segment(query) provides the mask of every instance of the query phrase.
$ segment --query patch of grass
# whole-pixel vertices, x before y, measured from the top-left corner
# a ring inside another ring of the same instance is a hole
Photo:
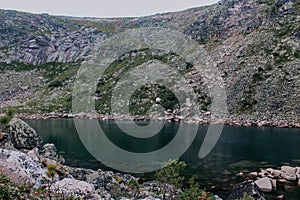
[[[7,200],[11,200],[18,199],[22,200],[23,199],[28,199],[30,191],[30,189],[24,186],[17,186],[11,182],[9,177],[2,175],[0,171],[0,199]]]
[[[264,80],[264,75],[263,77],[262,73],[254,73],[252,77],[252,79],[254,83],[259,82]]]
[[[16,109],[14,108],[9,108],[7,112],[6,111],[6,115],[0,118],[0,123],[4,125],[7,125],[13,117],[14,113],[15,115]]]
[[[268,64],[269,65],[266,65],[265,69],[269,71],[273,69],[273,67],[272,66]]]
[[[294,57],[298,59],[300,58],[300,50],[296,50],[294,53]]]
[[[52,82],[47,86],[51,88],[52,88],[64,86],[63,85],[61,81],[56,81],[58,80]]]
[[[257,3],[260,4],[265,4],[270,6],[274,4],[275,2],[275,0],[258,0]]]

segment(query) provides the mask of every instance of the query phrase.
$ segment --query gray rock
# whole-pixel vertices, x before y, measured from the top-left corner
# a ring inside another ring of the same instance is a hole
[[[57,150],[55,145],[53,144],[46,144],[41,147],[40,152],[39,152],[41,157],[50,159],[56,161],[58,163],[64,163],[65,161],[63,157],[62,156],[57,154]]]
[[[94,186],[86,182],[77,180],[76,179],[66,178],[65,179],[58,181],[53,184],[50,189],[55,192],[57,192],[65,194],[67,196],[72,196],[70,195],[77,197],[91,196],[94,192]]]
[[[300,167],[296,167],[296,174],[300,174]]]
[[[269,178],[265,177],[266,178],[262,178],[255,181],[255,184],[259,187],[261,191],[266,192],[271,192],[272,190],[272,184]]]
[[[226,199],[229,200],[235,200],[243,198],[245,192],[246,193],[250,196],[255,200],[267,200],[262,192],[254,182],[250,180],[247,181],[246,181],[236,185],[235,186],[232,192]]]
[[[282,173],[281,176],[283,178],[286,180],[291,181],[296,181],[297,179],[297,178],[296,174],[292,174]]]
[[[0,148],[6,149],[13,150],[15,149],[13,144],[12,142],[9,134],[3,131],[0,131]]]
[[[256,172],[251,172],[248,174],[252,177],[257,177],[258,175],[258,173]]]
[[[283,166],[281,167],[281,171],[282,171],[288,174],[295,174],[297,169],[293,167],[289,166]]]
[[[15,148],[19,150],[22,149],[30,150],[36,147],[40,147],[42,140],[39,135],[37,135],[36,131],[32,128],[26,123],[20,119],[17,119],[15,118],[10,121],[8,130],[11,138],[11,141]]]
[[[271,168],[267,168],[266,171],[272,174],[272,172],[275,170]]]
[[[272,188],[276,189],[277,187],[277,180],[273,179],[270,179],[270,180],[272,184]]]
[[[279,177],[283,172],[279,170],[273,170],[272,173],[274,175],[277,177]]]
[[[218,195],[214,195],[213,198],[213,200],[221,200],[223,199],[218,196]]]
[[[18,185],[25,185],[23,184],[30,186],[39,187],[43,184],[48,183],[49,179],[46,175],[46,171],[47,171],[40,162],[36,160],[24,153],[17,151],[2,149],[0,149],[0,168],[2,173],[10,178],[12,182]]]

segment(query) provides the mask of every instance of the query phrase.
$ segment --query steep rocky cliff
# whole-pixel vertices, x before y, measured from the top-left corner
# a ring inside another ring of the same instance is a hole
[[[72,84],[80,64],[97,44],[115,34],[132,28],[145,27],[163,27],[177,30],[198,41],[212,56],[226,83],[226,90],[228,97],[228,108],[232,117],[250,118],[264,120],[278,120],[299,121],[300,107],[299,97],[300,79],[299,75],[300,67],[300,3],[296,0],[222,0],[218,4],[179,12],[153,15],[148,17],[132,18],[116,18],[108,19],[65,17],[50,16],[46,14],[38,15],[13,11],[0,10],[0,66],[1,74],[0,107],[17,106],[25,112],[69,112],[71,108],[71,100]],[[200,117],[205,115],[210,108],[211,100],[203,83],[199,78],[193,76],[193,70],[187,70],[191,83],[196,85],[201,109]],[[110,92],[112,78],[101,83],[96,92],[98,102],[98,109],[100,113],[109,113],[109,108],[105,107],[106,96],[102,92]],[[141,60],[148,61],[158,57],[151,52],[138,51],[138,54],[128,54],[133,63]],[[189,63],[174,59],[171,55],[164,55],[159,58],[169,64],[189,68]],[[115,62],[111,67],[113,72],[120,70]],[[129,58],[124,58],[121,62],[125,66]]]

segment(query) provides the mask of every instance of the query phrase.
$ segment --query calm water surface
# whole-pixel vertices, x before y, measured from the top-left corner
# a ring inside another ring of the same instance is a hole
[[[199,150],[206,132],[207,126],[199,126],[197,135],[191,146],[180,159],[188,163],[188,166],[184,173],[188,177],[193,177],[199,180],[204,188],[219,195],[224,198],[229,194],[233,184],[243,181],[245,178],[235,176],[241,171],[245,174],[252,171],[257,171],[261,168],[273,167],[277,167],[283,164],[289,164],[295,166],[300,166],[300,129],[284,128],[258,127],[224,126],[222,134],[217,144],[209,155],[203,159],[198,158]],[[63,155],[66,160],[66,164],[73,166],[96,169],[100,168],[109,169],[94,158],[89,153],[81,142],[72,119],[49,119],[47,120],[26,120],[38,133],[43,139],[45,143],[54,143],[57,147],[58,151]],[[179,124],[173,123],[167,123],[161,133],[149,140],[143,140],[141,139],[133,140],[121,132],[114,122],[101,122],[99,123],[111,141],[122,148],[134,152],[148,152],[162,147],[170,141],[171,141],[178,128]],[[284,186],[279,186],[279,190],[266,196],[271,198],[279,194],[285,194],[285,199],[300,200],[300,187],[295,184]],[[152,176],[152,174],[144,174],[144,176]],[[184,126],[192,126],[185,123]]]

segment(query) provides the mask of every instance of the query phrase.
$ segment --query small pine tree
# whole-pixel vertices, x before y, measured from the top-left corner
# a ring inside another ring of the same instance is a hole
[[[56,170],[55,172],[57,166],[55,165],[57,164],[48,164],[47,166],[47,170],[46,174],[50,179],[51,177],[51,181],[49,183],[48,188],[48,192],[49,198],[50,200],[52,199],[51,196],[50,189],[53,183],[54,183],[54,179],[56,172]]]
[[[127,184],[128,188],[132,190],[134,193],[134,199],[137,199],[139,197],[140,193],[140,186],[137,180],[133,178],[131,178],[129,182]]]
[[[57,166],[55,165],[57,164],[49,164],[48,166],[47,164],[47,168],[48,172],[47,170],[46,174],[50,179],[51,177],[51,184],[50,187],[52,185],[54,181],[54,177],[56,173],[56,171],[55,170]]]
[[[183,162],[176,160],[170,160],[162,165],[162,169],[160,171],[156,172],[155,176],[160,183],[161,189],[163,195],[163,199],[165,200],[166,199],[165,194],[166,194],[167,184],[169,184],[174,185],[175,189],[180,188],[183,180],[184,180],[184,177],[180,176],[180,174],[184,169],[186,166],[187,165]]]
[[[7,125],[13,117],[16,111],[16,109],[14,108],[9,108],[7,112],[6,111],[6,115],[0,118],[0,124],[5,125]]]
[[[180,199],[185,200],[212,200],[213,196],[211,193],[204,191],[206,190],[201,190],[199,187],[199,185],[192,177],[189,181],[189,188],[185,189],[182,193],[181,192]]]

